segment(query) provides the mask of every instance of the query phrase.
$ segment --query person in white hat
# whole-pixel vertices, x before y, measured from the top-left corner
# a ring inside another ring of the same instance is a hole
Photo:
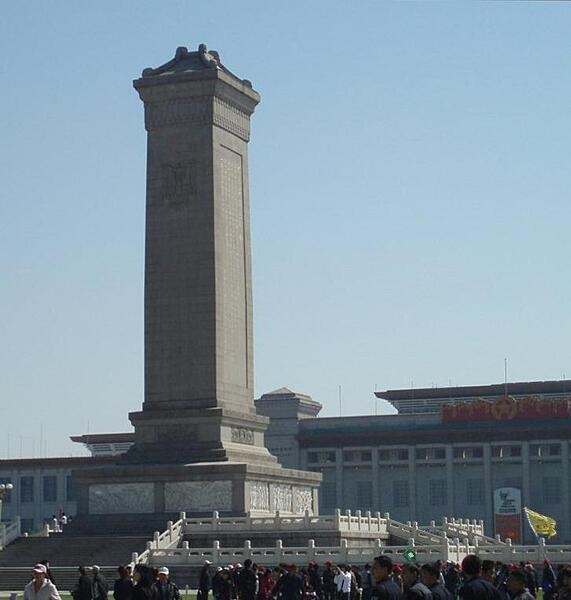
[[[170,573],[168,567],[163,566],[158,569],[158,578],[155,584],[157,590],[160,598],[160,600],[180,600],[180,592],[175,583],[170,580]]]
[[[38,563],[33,567],[33,579],[26,586],[24,590],[24,600],[62,600],[56,587],[47,577],[47,569],[46,565]]]

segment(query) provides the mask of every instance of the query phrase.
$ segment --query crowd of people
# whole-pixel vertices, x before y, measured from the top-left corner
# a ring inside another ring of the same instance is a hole
[[[547,561],[538,570],[532,563],[506,564],[481,559],[475,555],[467,555],[461,564],[440,561],[418,565],[414,563],[397,564],[387,555],[380,555],[362,568],[353,565],[325,563],[321,569],[314,561],[300,569],[294,564],[280,565],[272,569],[254,564],[248,558],[245,563],[214,568],[210,561],[206,561],[200,571],[197,583],[197,600],[535,600],[540,589],[544,600],[571,600],[571,566],[561,565],[556,569]],[[133,569],[128,565],[119,567],[118,576],[111,591],[99,567],[95,565],[89,570],[80,566],[78,582],[71,591],[74,600],[109,600],[111,593],[114,600],[181,600],[179,588],[171,579],[168,567],[155,568],[138,563]],[[24,600],[61,600],[47,561],[35,564],[32,581],[25,587]]]

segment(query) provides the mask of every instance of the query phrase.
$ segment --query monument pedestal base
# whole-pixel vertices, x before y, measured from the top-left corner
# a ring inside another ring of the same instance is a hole
[[[284,515],[302,515],[307,510],[311,514],[318,515],[318,489],[321,479],[321,474],[285,469],[278,465],[267,465],[232,462],[203,462],[184,465],[168,465],[162,464],[138,465],[118,464],[107,467],[77,471],[73,474],[78,490],[78,516],[115,515],[145,515],[174,514],[184,511],[189,515],[211,513],[216,510],[221,514],[243,515],[248,514],[273,514],[277,511]]]

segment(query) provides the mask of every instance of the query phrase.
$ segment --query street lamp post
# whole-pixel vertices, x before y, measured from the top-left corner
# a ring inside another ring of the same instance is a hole
[[[2,521],[2,508],[4,497],[6,494],[10,492],[13,488],[14,487],[12,483],[8,482],[9,483],[0,483],[0,525]]]

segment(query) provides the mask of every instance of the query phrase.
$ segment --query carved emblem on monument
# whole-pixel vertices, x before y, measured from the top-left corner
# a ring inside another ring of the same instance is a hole
[[[175,163],[164,163],[161,168],[161,178],[162,182],[161,191],[161,197],[163,202],[168,205],[179,205],[187,202],[188,198],[196,193],[194,181],[194,171],[195,163],[186,161]]]
[[[252,445],[254,444],[254,434],[253,430],[245,428],[233,427],[231,430],[231,441],[237,443]]]

